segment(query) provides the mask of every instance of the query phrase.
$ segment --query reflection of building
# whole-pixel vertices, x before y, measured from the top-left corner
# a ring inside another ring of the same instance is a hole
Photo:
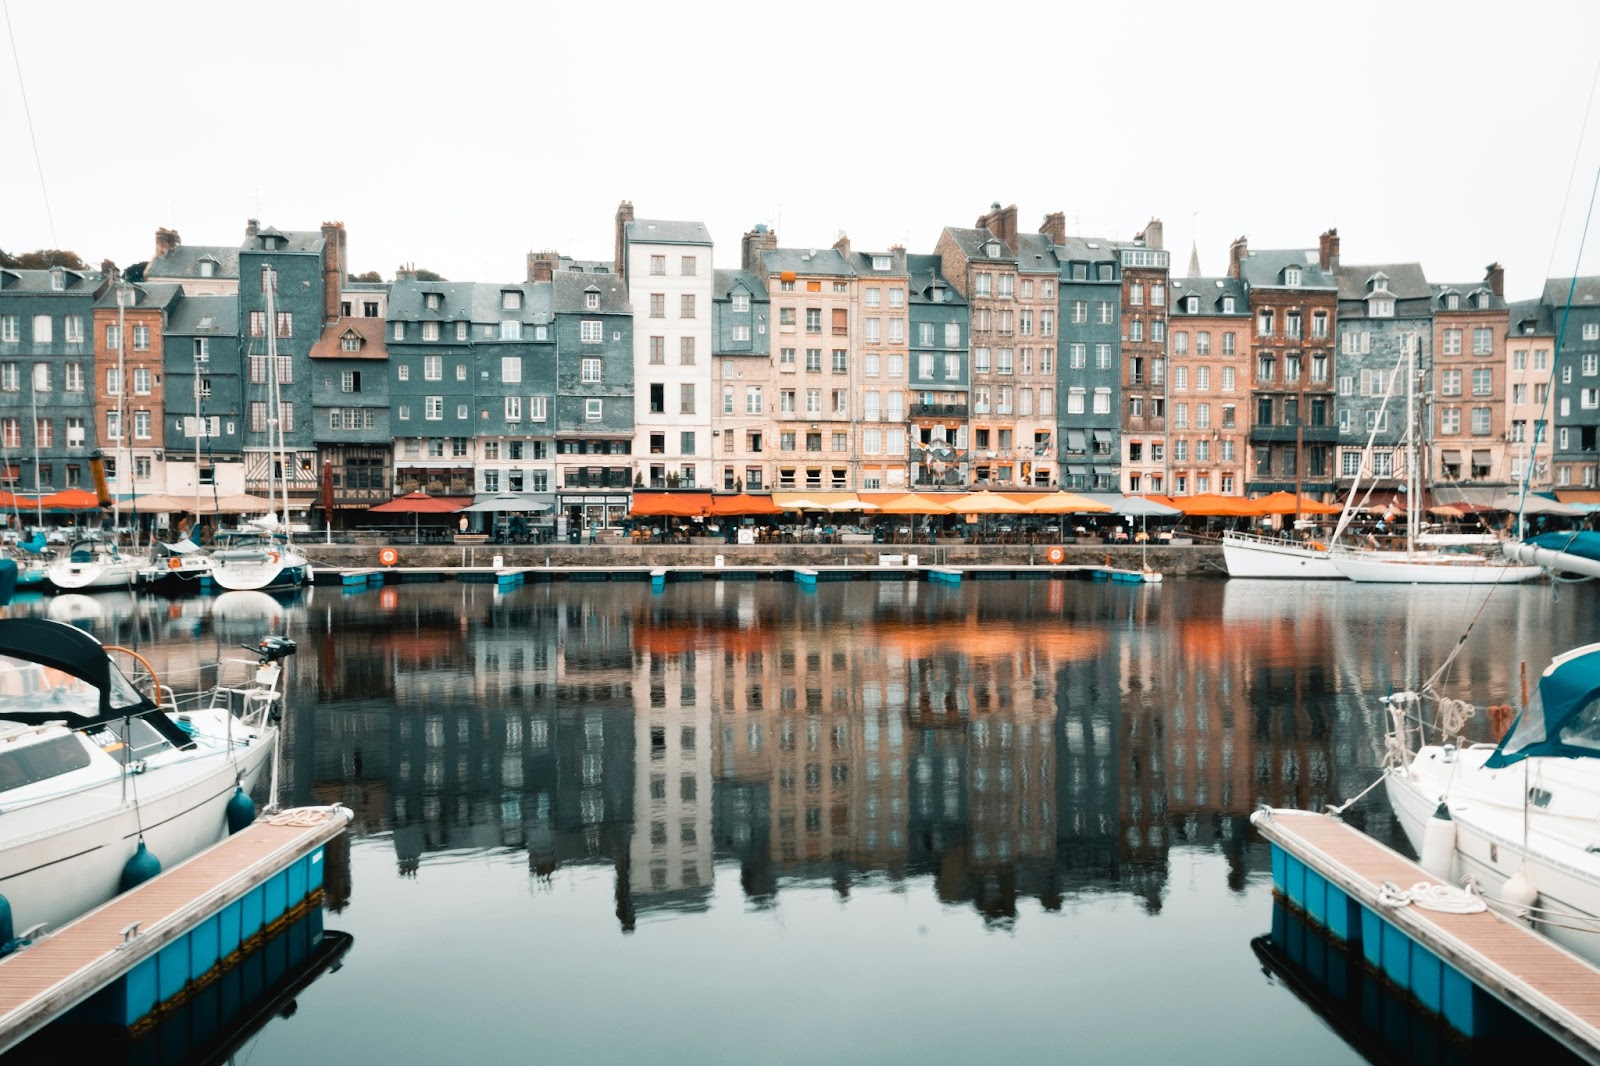
[[[712,787],[711,716],[708,698],[711,662],[691,648],[641,654],[634,689],[634,821],[629,849],[629,887],[637,910],[663,906],[704,907],[712,887]]]

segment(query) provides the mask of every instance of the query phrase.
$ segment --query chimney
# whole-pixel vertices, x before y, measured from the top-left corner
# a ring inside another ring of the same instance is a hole
[[[1504,297],[1504,266],[1498,262],[1494,262],[1486,268],[1485,280],[1493,293],[1498,297]]]
[[[259,231],[259,223],[257,219],[248,219],[245,232],[247,241],[255,238]]]
[[[757,224],[754,229],[744,234],[741,243],[741,266],[743,270],[763,277],[766,272],[761,257],[761,251],[777,249],[777,234],[764,224]]]
[[[989,212],[978,219],[975,225],[979,228],[986,228],[995,236],[1015,250],[1016,245],[1017,231],[1017,208],[1015,204],[1002,208],[998,202],[993,202]]]
[[[1143,230],[1137,235],[1136,240],[1142,240],[1148,249],[1160,250],[1163,248],[1164,232],[1163,222],[1156,218],[1152,218]]]
[[[1246,236],[1241,236],[1230,245],[1229,258],[1228,277],[1237,278],[1241,276],[1241,263],[1248,255],[1248,245]]]
[[[324,264],[323,271],[325,322],[334,322],[339,316],[342,286],[345,276],[344,272],[347,261],[346,233],[342,222],[324,222],[321,226],[321,232],[324,239]]]
[[[164,228],[158,228],[155,235],[156,243],[155,258],[161,258],[165,256],[181,243],[181,238],[176,231]]]
[[[535,253],[530,252],[527,257],[527,281],[532,282],[552,282],[554,272],[559,268],[560,254],[552,249]]]
[[[841,255],[848,259],[851,254],[851,247],[849,237],[842,232],[832,247],[841,253]]]
[[[106,281],[115,282],[120,277],[119,272],[114,262],[109,259],[103,259],[100,268],[103,277]]]
[[[1049,236],[1053,245],[1064,245],[1066,236],[1064,211],[1056,211],[1046,215],[1038,232]]]
[[[395,282],[416,282],[416,272],[414,264],[407,264],[402,264],[396,268],[394,278]]]
[[[626,280],[625,243],[625,230],[626,224],[634,220],[634,210],[631,201],[623,200],[619,205],[615,217],[615,272]]]
[[[1331,228],[1320,235],[1319,242],[1319,264],[1324,271],[1337,271],[1340,263],[1340,242],[1336,228]]]

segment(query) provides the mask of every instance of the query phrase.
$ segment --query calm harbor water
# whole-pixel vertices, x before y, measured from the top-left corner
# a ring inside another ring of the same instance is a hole
[[[183,601],[106,596],[24,601],[18,610],[71,620],[174,673],[274,630],[296,637],[283,769],[286,801],[348,804],[356,813],[346,871],[337,871],[326,925],[354,936],[350,952],[239,1052],[252,1063],[506,1061],[574,1054],[589,1062],[930,1062],[1025,1059],[1258,1063],[1361,1061],[1361,1056],[1261,962],[1251,942],[1273,926],[1267,851],[1246,822],[1257,803],[1314,808],[1352,796],[1376,778],[1384,744],[1377,698],[1434,671],[1472,619],[1477,622],[1445,690],[1480,704],[1509,700],[1522,661],[1535,676],[1553,652],[1600,638],[1596,593],[1585,586],[1484,590],[1379,588],[1342,583],[1180,581],[1153,587],[997,580],[949,588],[886,583],[689,583],[655,595],[643,584],[555,584],[499,593],[487,585],[420,585],[352,593],[321,587],[284,600],[247,592]],[[1383,840],[1400,839],[1379,789],[1349,816]]]

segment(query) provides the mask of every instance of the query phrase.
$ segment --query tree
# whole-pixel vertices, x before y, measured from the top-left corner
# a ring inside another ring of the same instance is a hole
[[[18,269],[46,269],[56,266],[60,266],[75,270],[88,270],[87,266],[77,254],[71,251],[56,249],[41,249],[13,256],[0,249],[0,266]]]
[[[145,279],[145,271],[148,265],[148,261],[141,261],[127,267],[123,272],[123,277],[125,281],[136,283],[142,283]]]
[[[420,269],[415,271],[415,276],[417,281],[440,282],[449,280],[437,273],[426,269]]]
[[[378,271],[369,271],[359,275],[349,274],[349,281],[354,282],[380,282],[383,280]]]

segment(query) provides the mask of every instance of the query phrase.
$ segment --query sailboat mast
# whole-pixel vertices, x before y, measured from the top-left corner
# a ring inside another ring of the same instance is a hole
[[[201,455],[202,451],[201,440],[204,426],[202,412],[202,393],[200,347],[205,338],[196,339],[196,349],[194,353],[194,394],[196,415],[195,431],[195,540],[198,544],[199,511],[201,504]]]
[[[1413,552],[1420,528],[1420,511],[1422,503],[1417,476],[1417,438],[1415,393],[1416,375],[1416,339],[1414,334],[1407,342],[1406,473],[1406,483],[1408,488],[1406,549],[1408,556]]]
[[[125,411],[125,398],[127,386],[125,360],[126,340],[125,312],[127,287],[125,282],[119,282],[117,293],[118,319],[118,342],[117,443],[125,448],[127,436],[124,423]],[[114,493],[113,498],[113,541],[116,537],[116,528],[120,526],[120,493]],[[127,476],[125,467],[119,460],[118,484]]]
[[[37,522],[42,531],[43,519],[40,462],[39,431],[39,421],[37,413],[37,390],[31,390],[30,399],[34,424],[33,444],[35,475],[35,490],[37,514]],[[20,513],[17,521],[20,528]]]
[[[288,471],[285,465],[284,445],[278,360],[276,344],[276,327],[275,296],[277,276],[277,269],[270,269],[267,296],[267,343],[270,398],[269,445],[273,450],[273,464],[277,467],[280,480],[283,485],[283,497],[282,520],[286,530],[288,522]],[[274,496],[269,465],[269,500]]]

